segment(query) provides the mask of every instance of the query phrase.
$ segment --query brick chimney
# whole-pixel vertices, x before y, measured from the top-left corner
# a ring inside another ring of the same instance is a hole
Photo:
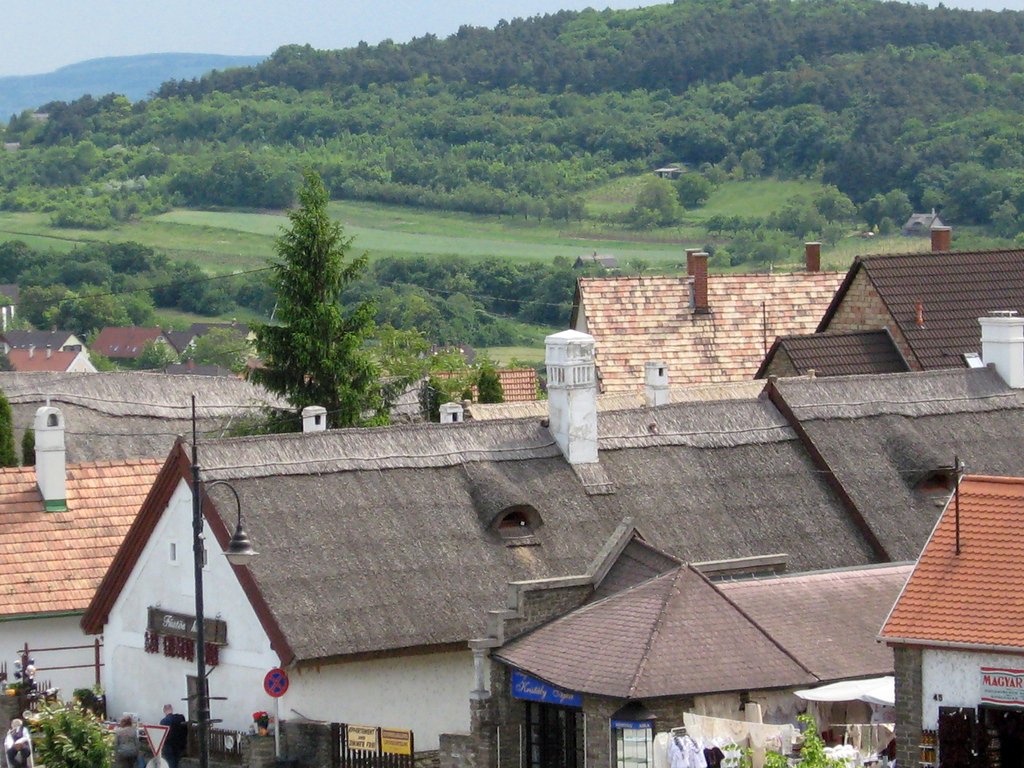
[[[806,271],[809,273],[819,272],[821,269],[821,242],[807,242],[805,245],[805,255]]]
[[[30,359],[34,357],[34,349],[35,349],[34,345],[29,345],[28,350],[28,356]]]
[[[698,253],[701,252],[699,248],[685,249],[686,258],[687,275],[691,277],[694,275],[693,256]]]
[[[464,409],[462,404],[454,402],[448,402],[439,405],[440,419],[440,423],[447,424],[462,423],[464,420]]]
[[[645,397],[646,405],[650,407],[666,404],[668,400],[668,373],[667,364],[663,361],[647,361],[645,365]]]
[[[1013,388],[1024,388],[1024,317],[1019,317],[1016,311],[997,311],[979,319],[981,327],[982,361],[987,365],[993,365],[1006,384]]]
[[[932,227],[930,231],[931,233],[931,248],[932,252],[947,252],[951,250],[951,227],[945,226],[939,227]]]
[[[548,381],[549,428],[564,456],[572,464],[589,464],[598,462],[596,384],[593,336],[572,329],[545,337],[546,352],[545,357]]]
[[[301,412],[303,428],[303,433],[326,431],[327,427],[327,422],[326,418],[327,412],[326,408],[322,406],[308,406],[303,408]]]
[[[45,510],[49,512],[62,512],[67,510],[65,432],[63,416],[60,409],[45,405],[37,410],[34,418],[35,446],[36,463],[35,467],[37,483],[44,501]]]
[[[708,261],[709,255],[705,252],[697,252],[692,255],[693,277],[691,296],[692,307],[695,314],[709,314],[708,283]]]

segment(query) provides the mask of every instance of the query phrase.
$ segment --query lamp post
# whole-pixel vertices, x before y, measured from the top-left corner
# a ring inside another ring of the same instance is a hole
[[[192,450],[191,457],[193,488],[192,501],[193,545],[195,590],[197,683],[196,688],[197,710],[197,735],[200,768],[209,768],[210,699],[207,680],[205,641],[205,624],[203,582],[203,571],[205,555],[203,530],[202,499],[204,487],[201,481],[198,457],[196,411],[196,395],[192,394]],[[236,529],[225,554],[233,565],[245,565],[256,553],[242,527],[242,517],[240,499],[236,490],[227,481],[218,480],[209,484],[207,488],[222,485],[230,489],[236,501],[237,515]]]

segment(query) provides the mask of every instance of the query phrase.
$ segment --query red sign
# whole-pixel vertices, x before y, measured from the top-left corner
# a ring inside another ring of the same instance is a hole
[[[283,696],[289,688],[289,680],[286,672],[280,668],[273,668],[266,675],[264,681],[264,688],[266,693],[272,697],[277,698]]]

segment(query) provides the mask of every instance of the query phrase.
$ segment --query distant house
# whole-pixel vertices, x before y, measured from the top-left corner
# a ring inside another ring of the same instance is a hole
[[[56,350],[50,348],[42,349],[31,347],[27,349],[20,348],[11,350],[7,353],[8,359],[14,371],[25,372],[36,372],[40,371],[82,373],[95,373],[97,370],[91,361],[87,353],[83,348]]]
[[[925,237],[929,236],[932,228],[945,226],[937,214],[934,209],[929,213],[915,213],[911,215],[901,229],[901,233],[906,236],[920,236]]]
[[[886,329],[912,371],[965,367],[976,360],[979,349],[979,318],[1000,310],[1024,315],[1024,249],[1011,249],[994,251],[949,251],[946,242],[934,243],[933,250],[917,253],[857,257],[817,327],[816,332],[876,331]]]
[[[653,170],[653,174],[660,178],[672,180],[676,179],[684,173],[684,169],[677,166],[667,166]]]
[[[65,350],[80,350],[85,348],[81,339],[69,331],[54,330],[48,331],[26,330],[12,330],[4,330],[0,337],[0,344],[7,353],[14,349],[28,349],[33,348],[43,350],[48,348],[54,351]]]
[[[139,357],[147,342],[161,343],[170,345],[169,341],[160,328],[150,328],[134,326],[127,327],[105,327],[97,336],[91,345],[93,350],[111,359],[131,360]]]
[[[591,266],[597,265],[607,269],[614,269],[618,268],[618,262],[615,256],[604,254],[600,254],[595,251],[591,254],[579,256],[574,263],[574,269],[580,269]]]
[[[754,375],[776,336],[812,332],[842,281],[843,273],[819,271],[820,264],[808,254],[807,272],[747,274],[708,274],[706,253],[688,252],[688,276],[579,277],[570,324],[572,329],[590,334],[597,340],[596,360],[602,393],[641,391],[645,385],[645,363],[663,360],[671,374],[671,385],[717,383],[749,379]]]
[[[180,355],[193,345],[196,337],[191,331],[167,331],[164,335],[171,347]]]
[[[531,368],[517,368],[513,369],[500,369],[496,371],[502,387],[503,397],[503,402],[507,403],[537,401],[538,392],[538,381],[536,369]],[[443,371],[434,374],[437,378],[444,379],[452,378],[455,374],[451,372]],[[473,402],[477,400],[477,389],[475,384],[472,388]]]

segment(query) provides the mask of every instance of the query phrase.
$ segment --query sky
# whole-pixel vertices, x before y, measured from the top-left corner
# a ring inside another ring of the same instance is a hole
[[[461,24],[492,26],[504,19],[589,7],[629,8],[655,4],[641,0],[367,0],[115,0],[2,0],[0,20],[0,76],[45,73],[69,64],[101,57],[170,52],[252,55],[269,54],[284,44],[310,44],[317,48],[346,48],[363,41],[373,44],[388,38],[400,43],[429,32],[443,37],[456,31]],[[948,7],[1024,10],[1024,0],[944,0]]]

